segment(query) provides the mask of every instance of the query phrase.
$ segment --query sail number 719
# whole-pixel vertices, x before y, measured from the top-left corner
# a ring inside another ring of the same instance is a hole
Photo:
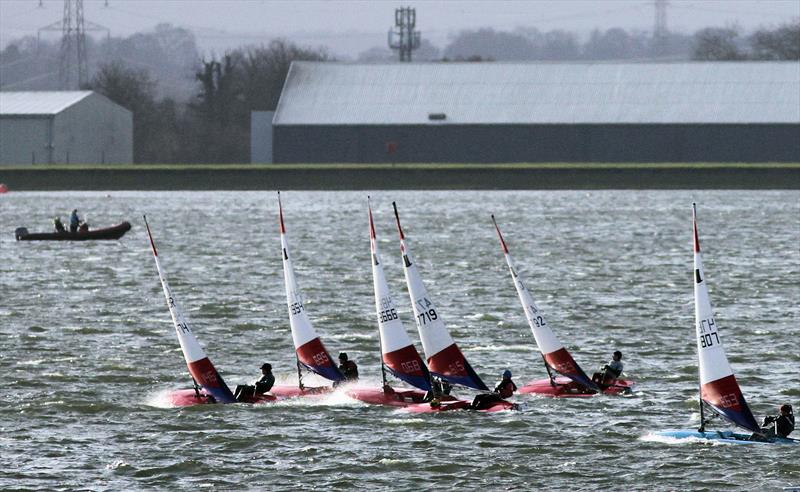
[[[425,297],[416,300],[417,322],[418,324],[423,325],[438,319],[438,316],[433,306],[433,303]]]

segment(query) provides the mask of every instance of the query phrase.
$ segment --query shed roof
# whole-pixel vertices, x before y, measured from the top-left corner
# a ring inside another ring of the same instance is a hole
[[[19,115],[40,116],[55,115],[92,94],[92,91],[32,91],[14,92],[0,91],[0,116],[15,116]]]
[[[765,123],[800,123],[800,62],[591,63],[414,63],[370,64],[323,62],[293,62],[272,123],[278,125],[488,124],[576,124],[707,123],[730,124]]]

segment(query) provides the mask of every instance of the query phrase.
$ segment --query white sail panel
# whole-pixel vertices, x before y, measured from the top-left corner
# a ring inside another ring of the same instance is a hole
[[[194,335],[177,301],[172,294],[171,290],[163,273],[158,256],[154,256],[155,261],[164,294],[166,298],[169,309],[180,345],[187,364],[206,358],[207,356]]]
[[[524,283],[518,274],[511,257],[509,253],[505,253],[505,258],[514,282],[517,293],[524,310],[526,318],[531,329],[536,342],[542,354],[547,354],[558,351],[564,347],[550,328],[545,319],[543,314],[538,308],[532,298]]]
[[[412,259],[410,251],[405,241],[401,238],[401,248],[404,264],[404,271],[417,326],[426,358],[430,359],[435,355],[455,343],[448,331],[436,307],[428,294],[415,264]]]
[[[381,261],[374,230],[374,226],[370,209],[370,237],[372,256],[372,265],[373,281],[376,309],[383,354],[394,352],[409,346],[413,345],[398,315],[396,307],[389,291]]]
[[[727,359],[714,318],[703,270],[701,255],[699,251],[695,251],[694,258],[695,276],[696,276],[694,292],[695,300],[695,324],[697,337],[696,341],[699,358],[700,382],[703,384],[732,375],[733,371]]]
[[[280,235],[282,250],[283,267],[288,311],[293,341],[296,350],[318,337],[307,315],[305,310],[301,293],[297,286],[287,240],[283,217],[282,208],[279,200],[280,227],[282,231]]]

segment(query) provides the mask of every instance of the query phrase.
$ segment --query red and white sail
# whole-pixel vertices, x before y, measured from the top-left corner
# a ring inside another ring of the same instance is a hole
[[[481,390],[489,390],[473,369],[449,333],[436,307],[428,294],[415,264],[412,260],[411,253],[405,241],[405,237],[401,227],[396,205],[393,203],[400,238],[405,277],[418,329],[430,372],[454,384],[459,384]]]
[[[492,219],[498,235],[506,261],[527,320],[540,351],[548,367],[580,384],[589,390],[600,391],[596,384],[591,381],[556,336],[550,327],[541,311],[536,305],[530,293],[518,273],[503,237],[493,215]]]
[[[189,371],[194,380],[198,384],[219,403],[235,403],[236,399],[203,350],[191,329],[177,301],[173,295],[163,272],[150,230],[145,216],[145,223],[153,255],[162,287],[184,357]]]
[[[280,233],[286,294],[291,330],[298,361],[310,370],[332,381],[340,381],[344,378],[314,329],[305,311],[301,293],[298,289],[289,251],[279,193],[278,197],[279,205]]]
[[[718,413],[737,425],[755,432],[760,430],[758,425],[742,393],[725,353],[713,314],[702,264],[696,216],[696,205],[693,203],[694,277],[695,317],[701,391],[701,399]]]
[[[426,391],[431,391],[430,374],[426,365],[420,356],[409,337],[398,315],[397,310],[388,288],[380,258],[371,208],[370,204],[369,208],[369,226],[372,262],[372,268],[376,310],[381,341],[382,358],[384,366],[396,377],[416,387]]]

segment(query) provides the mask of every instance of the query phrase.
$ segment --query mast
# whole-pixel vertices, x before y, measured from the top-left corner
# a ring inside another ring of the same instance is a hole
[[[700,365],[699,360],[700,355],[697,349],[698,359],[698,401],[701,421],[700,426],[698,429],[699,432],[705,432],[705,426],[706,422],[702,394],[702,382]],[[693,232],[693,246],[696,255],[699,251],[699,240],[696,222],[696,204],[694,201],[692,204]],[[694,273],[696,283],[698,281],[699,273],[696,269]]]
[[[368,196],[369,233],[370,235],[372,263],[377,262],[376,247],[373,243],[376,242],[376,236],[372,214],[371,205],[371,198],[368,194]],[[379,356],[382,380],[382,388],[387,387],[387,381],[385,365],[383,354],[384,353],[382,336],[379,329],[379,349],[380,351]]]

